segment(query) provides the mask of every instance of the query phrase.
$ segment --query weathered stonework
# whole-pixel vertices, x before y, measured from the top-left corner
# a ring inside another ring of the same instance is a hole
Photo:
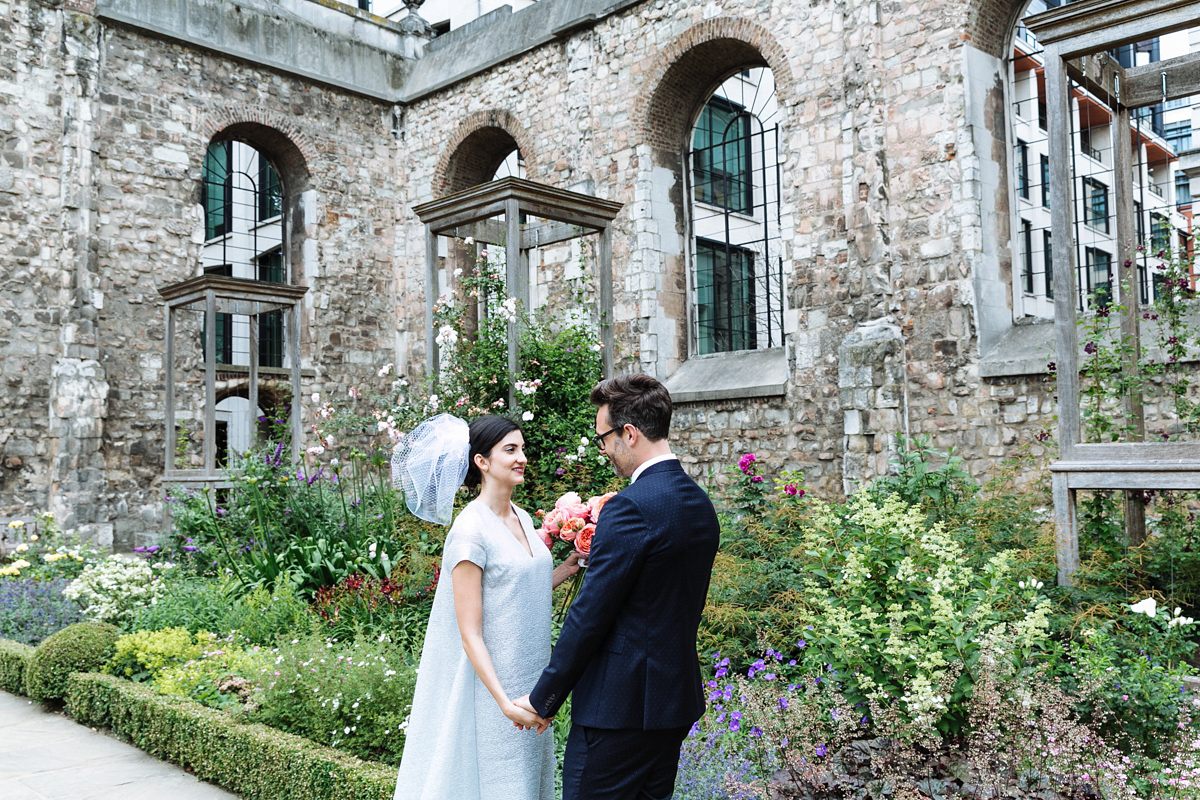
[[[886,470],[896,434],[928,434],[939,448],[954,446],[974,474],[985,475],[1053,422],[1053,390],[1038,374],[980,376],[982,329],[989,348],[1012,323],[1003,288],[1011,277],[1001,73],[1016,2],[943,0],[894,4],[771,0],[650,0],[606,5],[587,0],[550,0],[459,36],[513,36],[476,71],[438,89],[414,66],[421,44],[356,11],[314,2],[312,13],[352,15],[353,24],[321,38],[322,58],[305,69],[222,54],[211,45],[162,36],[134,21],[106,21],[106,6],[136,15],[136,2],[0,0],[0,482],[0,519],[51,508],[72,526],[121,548],[162,525],[164,322],[158,288],[197,274],[204,239],[199,174],[209,141],[228,136],[252,143],[276,163],[286,190],[288,280],[306,287],[302,340],[305,396],[379,385],[378,368],[389,361],[414,377],[424,363],[425,254],[423,230],[411,206],[485,180],[513,148],[520,148],[530,179],[622,202],[612,241],[618,366],[668,378],[688,359],[686,222],[682,154],[696,113],[714,84],[744,67],[771,67],[780,108],[788,382],[783,395],[680,404],[676,446],[695,475],[722,470],[749,450],[771,468],[800,468],[815,489],[840,493]],[[334,74],[354,60],[350,39],[390,50],[401,65],[373,83],[372,73]],[[547,251],[537,296],[547,300],[575,267],[577,250]],[[540,31],[521,49],[521,14],[571,16],[551,38]],[[237,0],[240,14],[266,14],[254,0]],[[456,52],[451,40],[423,58]]]

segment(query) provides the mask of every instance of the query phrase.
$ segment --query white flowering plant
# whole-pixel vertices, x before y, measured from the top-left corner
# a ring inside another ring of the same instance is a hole
[[[802,670],[823,670],[839,682],[849,702],[895,707],[916,727],[943,735],[958,735],[967,719],[966,707],[984,648],[1009,660],[1016,670],[1031,668],[1035,658],[1047,649],[1050,605],[1040,581],[1016,573],[1014,556],[1005,550],[990,557],[979,567],[973,566],[961,544],[939,523],[930,523],[924,511],[893,496],[880,497],[859,492],[842,505],[815,504],[814,513],[796,548],[804,604],[812,618],[796,657]]]
[[[87,619],[126,627],[141,609],[154,605],[166,594],[167,586],[163,576],[175,567],[169,562],[150,563],[142,559],[121,555],[113,555],[88,567],[62,591],[64,596],[78,603]]]
[[[293,640],[272,652],[257,674],[248,676],[258,688],[251,700],[258,706],[252,719],[371,760],[399,765],[416,678],[417,655],[386,640],[361,638],[353,643],[313,636]]]

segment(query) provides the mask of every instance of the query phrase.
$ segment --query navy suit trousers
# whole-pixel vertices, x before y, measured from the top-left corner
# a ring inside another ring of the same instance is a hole
[[[563,800],[670,800],[673,794],[681,745],[690,728],[679,728],[652,730],[626,729],[606,729],[574,724],[569,733],[563,765]]]

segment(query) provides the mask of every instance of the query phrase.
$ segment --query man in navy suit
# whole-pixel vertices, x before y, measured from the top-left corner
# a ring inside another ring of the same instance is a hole
[[[673,409],[667,389],[651,376],[635,374],[605,380],[592,389],[591,400],[597,407],[595,442],[620,474],[632,482],[604,505],[593,539],[585,581],[568,614],[549,664],[531,693],[517,701],[547,720],[555,715],[569,693],[573,692],[572,721],[563,768],[563,800],[667,800],[673,793],[681,742],[705,708],[696,639],[719,539],[719,522],[709,497],[685,472],[666,441]]]

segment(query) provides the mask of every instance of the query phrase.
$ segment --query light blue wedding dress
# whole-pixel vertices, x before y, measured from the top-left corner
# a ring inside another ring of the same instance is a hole
[[[554,741],[552,728],[541,735],[517,729],[503,714],[474,671],[463,648],[454,609],[451,574],[455,565],[467,559],[483,568],[483,638],[504,691],[512,700],[531,691],[550,658],[551,626],[552,558],[525,511],[516,508],[532,557],[497,516],[478,499],[465,506],[452,526],[445,542],[442,566],[423,649],[394,800],[554,800]]]

